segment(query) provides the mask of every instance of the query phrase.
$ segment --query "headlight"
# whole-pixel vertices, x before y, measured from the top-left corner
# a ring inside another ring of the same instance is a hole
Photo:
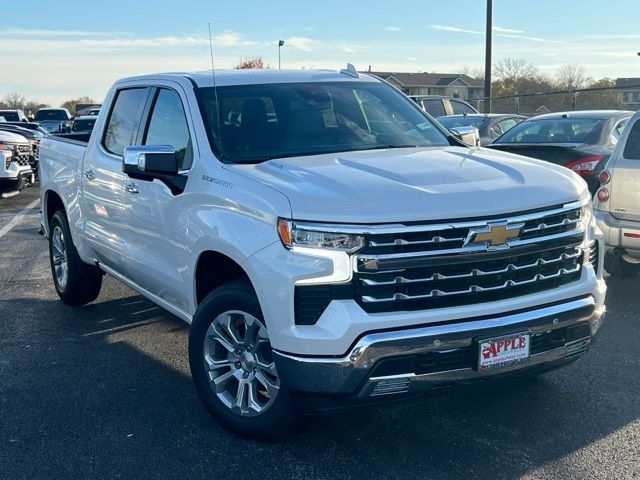
[[[364,246],[364,239],[362,236],[344,233],[327,231],[323,231],[321,225],[305,224],[297,224],[291,220],[279,218],[277,228],[281,240],[286,247],[290,249],[295,248],[306,248],[336,251],[348,253],[353,253]]]
[[[585,230],[588,230],[593,218],[593,207],[591,197],[588,195],[582,199],[582,204],[580,216],[580,222]]]

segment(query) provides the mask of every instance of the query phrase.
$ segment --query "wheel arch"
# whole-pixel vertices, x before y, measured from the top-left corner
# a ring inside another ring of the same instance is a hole
[[[45,215],[46,223],[45,227],[49,230],[50,221],[53,216],[58,209],[62,209],[66,212],[66,207],[62,198],[57,192],[49,188],[45,193],[44,198],[44,209],[43,214]]]
[[[255,293],[255,287],[246,269],[242,266],[240,262],[228,255],[217,250],[211,249],[203,251],[199,254],[194,267],[194,300],[196,308],[209,293],[220,286],[231,281],[245,279],[250,283]]]

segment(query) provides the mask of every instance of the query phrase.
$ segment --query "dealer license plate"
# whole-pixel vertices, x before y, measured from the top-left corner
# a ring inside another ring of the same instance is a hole
[[[481,371],[491,370],[525,362],[529,359],[530,353],[530,334],[527,332],[498,337],[483,339],[478,342],[479,350],[478,370]]]

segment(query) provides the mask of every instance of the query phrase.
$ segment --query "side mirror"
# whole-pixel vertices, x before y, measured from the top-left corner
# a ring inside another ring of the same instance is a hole
[[[480,136],[479,131],[476,127],[466,126],[461,126],[459,127],[454,127],[449,130],[457,139],[470,146],[475,147],[480,146]]]
[[[151,180],[155,179],[166,180],[174,180],[178,175],[178,160],[175,149],[168,145],[146,145],[142,146],[125,146],[122,165],[122,171],[132,178],[144,180]]]

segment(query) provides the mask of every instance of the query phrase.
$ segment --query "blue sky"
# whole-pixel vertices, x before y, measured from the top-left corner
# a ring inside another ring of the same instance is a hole
[[[372,65],[373,70],[453,72],[482,67],[484,60],[484,0],[378,2],[355,0],[323,0],[319,2],[238,0],[234,2],[210,0],[149,1],[113,0],[98,2],[70,0],[47,1],[33,0],[27,14],[22,2],[4,2],[0,19],[0,70],[10,73],[0,75],[0,97],[15,91],[37,100],[58,104],[70,97],[89,95],[100,101],[113,80],[122,76],[159,71],[210,69],[207,22],[212,22],[216,68],[230,68],[243,56],[261,55],[272,67],[277,67],[277,39],[287,41],[282,50],[283,68],[341,68],[348,60],[363,70]],[[614,8],[605,8],[603,0],[537,0],[533,2],[494,0],[494,61],[508,57],[523,58],[537,65],[542,72],[551,73],[564,64],[583,64],[592,77],[640,76],[640,31],[638,26],[639,0],[617,0]]]

